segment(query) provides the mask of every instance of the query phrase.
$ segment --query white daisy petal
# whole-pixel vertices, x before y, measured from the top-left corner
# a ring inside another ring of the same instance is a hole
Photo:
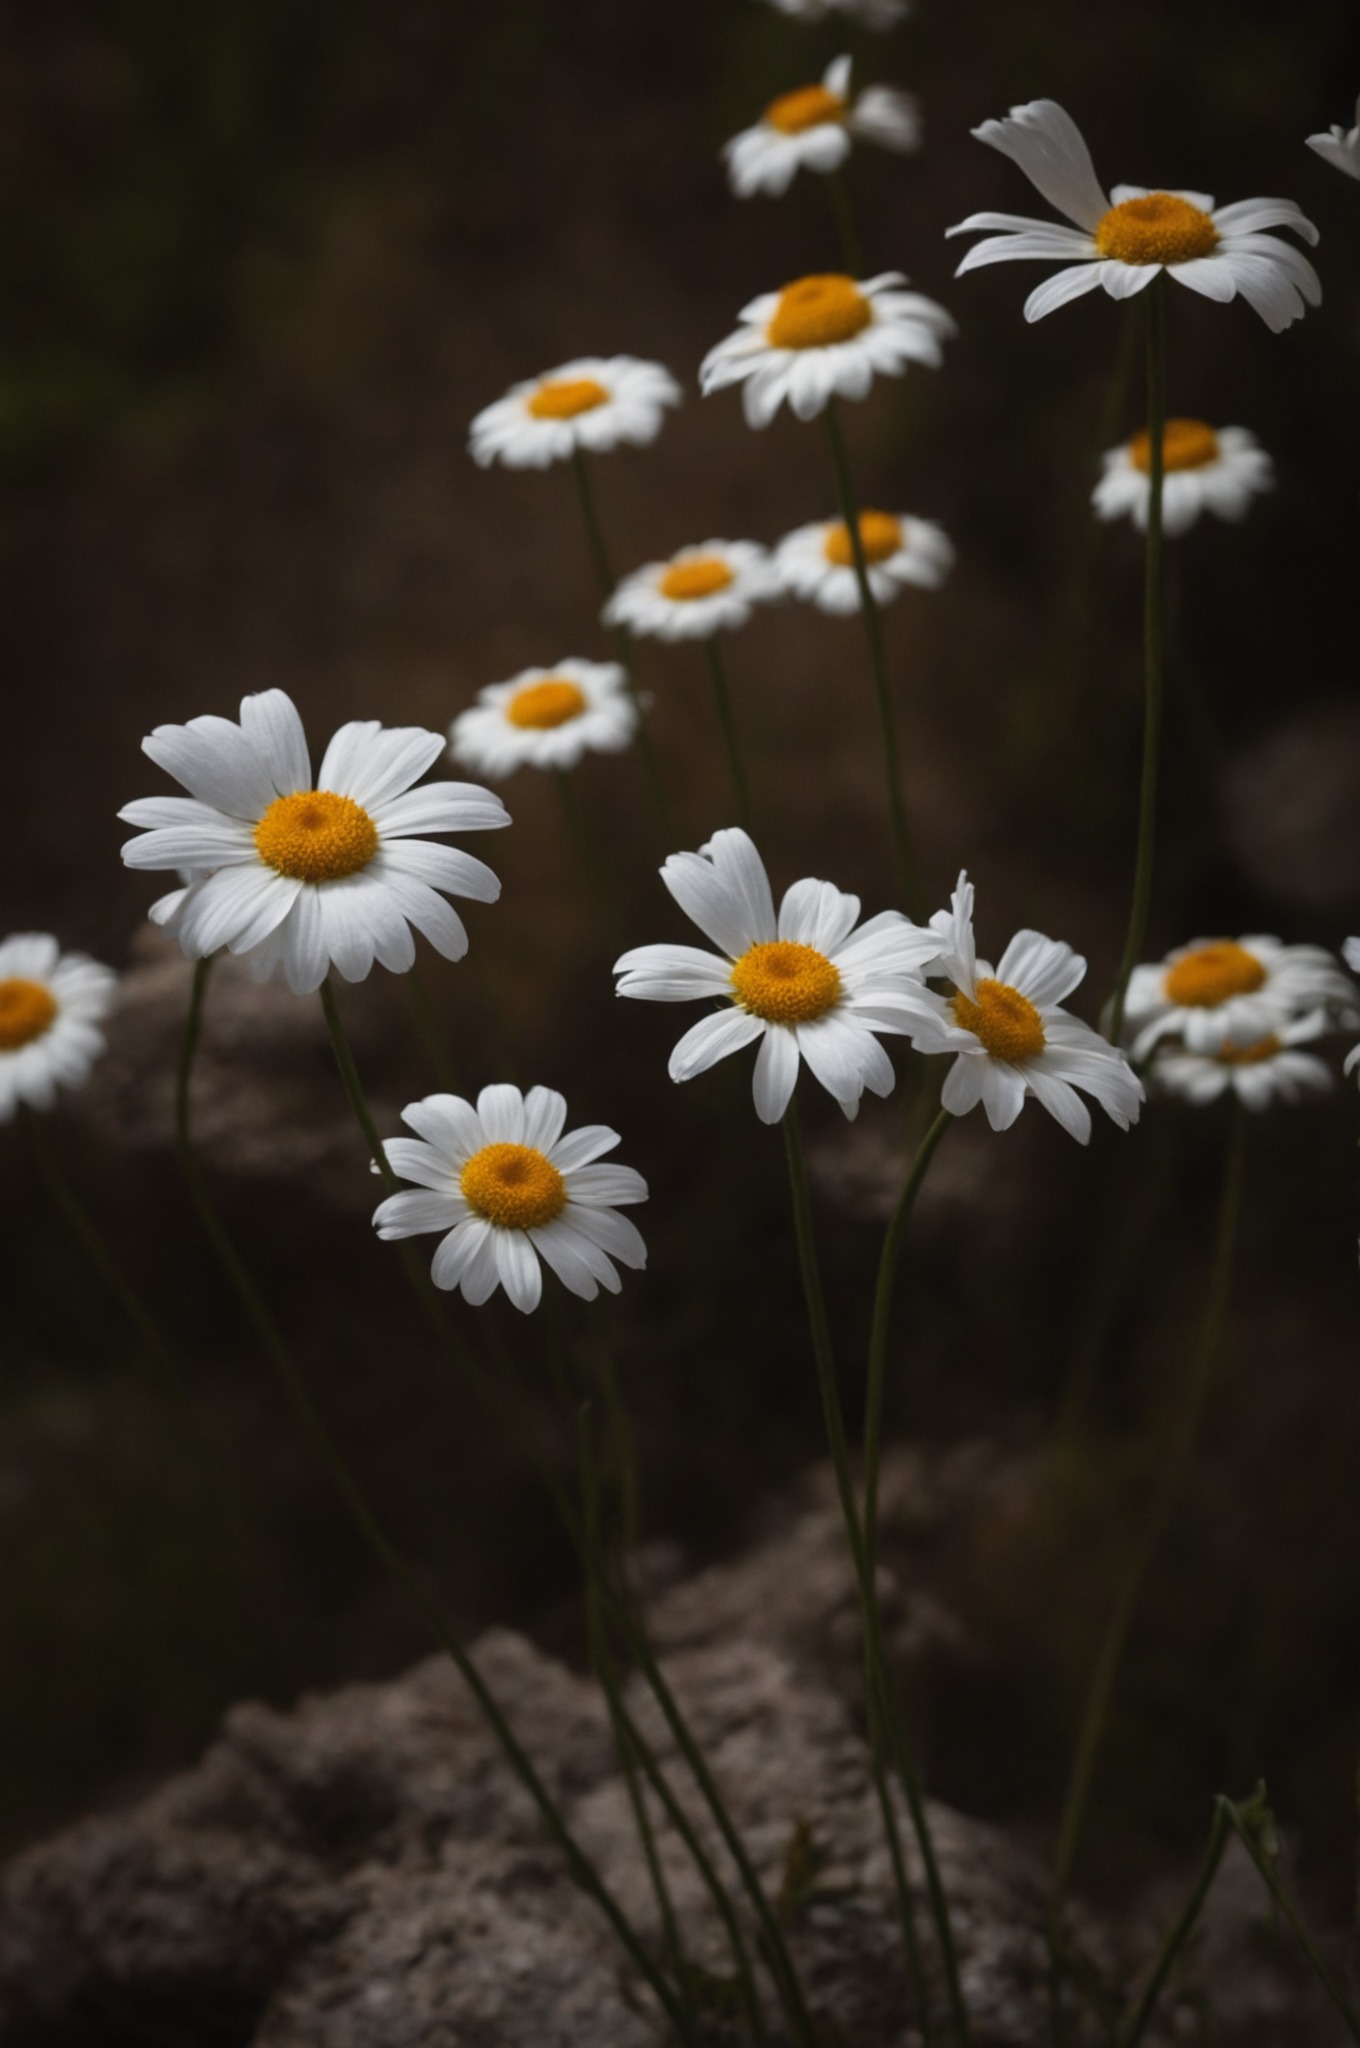
[[[792,1030],[777,1023],[764,1031],[754,1070],[753,1093],[757,1115],[767,1124],[779,1122],[788,1107],[796,1083],[799,1061],[797,1040]]]
[[[718,1061],[764,1035],[766,1028],[761,1020],[734,1006],[702,1019],[684,1034],[671,1053],[668,1068],[669,1077],[678,1083],[686,1081],[705,1071]]]

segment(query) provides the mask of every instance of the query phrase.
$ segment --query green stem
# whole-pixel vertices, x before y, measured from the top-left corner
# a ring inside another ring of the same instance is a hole
[[[877,1547],[877,1495],[881,1445],[881,1425],[886,1376],[887,1341],[896,1277],[906,1230],[917,1194],[937,1147],[953,1119],[949,1111],[941,1109],[921,1140],[884,1239],[876,1283],[868,1363],[863,1461],[864,1535],[867,1568],[871,1576],[875,1568]]]
[[[1215,1813],[1208,1846],[1197,1877],[1184,1907],[1170,1931],[1138,2003],[1119,2041],[1119,2048],[1138,2048],[1163,1987],[1176,1961],[1192,1934],[1216,1875],[1232,1830],[1227,1801],[1220,1797],[1215,1804]]]
[[[1121,1038],[1128,984],[1143,950],[1151,906],[1164,690],[1164,636],[1162,573],[1165,394],[1165,279],[1159,275],[1147,290],[1147,430],[1149,438],[1149,495],[1145,558],[1144,615],[1144,734],[1137,851],[1130,919],[1113,999],[1109,1036],[1116,1045]]]
[[[727,758],[739,824],[749,832],[751,825],[751,810],[748,783],[737,739],[733,710],[723,662],[715,635],[710,635],[703,641],[704,653]]]
[[[373,1161],[388,1195],[399,1192],[401,1184],[390,1163],[367,1102],[350,1046],[341,1022],[331,981],[328,977],[322,982],[319,993],[332,1047],[345,1089]]]
[[[834,398],[827,403],[824,415],[839,508],[848,535],[860,599],[860,610],[870,658],[886,778],[891,828],[899,883],[908,910],[918,919],[922,914],[922,901],[912,853],[902,790],[895,719],[888,678],[880,612],[870,584],[859,515]]]
[[[1062,1915],[1081,1835],[1091,1783],[1104,1732],[1110,1700],[1143,1583],[1178,1498],[1193,1451],[1216,1363],[1226,1312],[1242,1197],[1246,1149],[1247,1114],[1237,1102],[1224,1171],[1209,1288],[1182,1408],[1163,1460],[1145,1524],[1127,1567],[1107,1628],[1089,1689],[1060,1825],[1048,1922],[1051,1944],[1060,1939]]]
[[[863,274],[863,259],[850,197],[848,180],[843,169],[837,166],[826,178],[846,270],[852,279],[859,279]]]
[[[961,2047],[970,2039],[947,1900],[920,1789],[887,1666],[877,1598],[856,1503],[824,1297],[816,1254],[806,1169],[795,1109],[791,1103],[783,1121],[799,1260],[824,1419],[840,1503],[857,1577],[870,1676],[870,1724],[874,1727],[877,1707],[905,1793],[922,1861],[943,1969],[955,2041]],[[908,1932],[910,1900],[904,1901],[904,1935],[910,1952],[915,1931]],[[870,1744],[876,1779],[883,1769],[879,1745]],[[886,1815],[890,1810],[890,1795],[879,1785],[879,1801]]]
[[[1276,1905],[1294,1934],[1306,1958],[1348,2029],[1353,2040],[1360,2042],[1360,2017],[1326,1968],[1306,1926],[1280,1880],[1273,1856],[1263,1850],[1261,1840],[1261,1809],[1265,1798],[1264,1785],[1259,1785],[1251,1801],[1235,1803],[1222,1798],[1216,1803],[1226,1808],[1230,1824],[1238,1835]],[[1273,1825],[1266,1813],[1265,1824],[1273,1834]]]

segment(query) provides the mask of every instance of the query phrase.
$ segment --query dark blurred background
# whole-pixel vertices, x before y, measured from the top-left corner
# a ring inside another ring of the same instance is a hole
[[[1252,428],[1277,461],[1278,489],[1236,530],[1208,522],[1172,547],[1171,705],[1153,948],[1253,929],[1333,946],[1360,927],[1360,728],[1354,647],[1360,440],[1360,190],[1302,147],[1355,103],[1360,33],[1346,0],[1093,8],[1075,0],[929,0],[892,36],[796,25],[754,0],[501,0],[492,8],[418,0],[46,0],[3,12],[1,458],[7,475],[0,930],[44,928],[130,973],[105,1068],[50,1125],[64,1163],[165,1326],[183,1374],[161,1387],[46,1203],[17,1128],[0,1133],[0,1847],[138,1788],[196,1754],[228,1701],[397,1669],[425,1648],[331,1504],[185,1208],[168,1141],[169,1082],[187,976],[142,916],[155,887],[120,867],[118,805],[164,785],[138,751],[143,733],[281,685],[300,702],[316,747],[349,716],[442,727],[486,683],[569,654],[606,654],[566,474],[479,473],[464,454],[468,419],[511,382],[584,352],[662,359],[688,392],[656,446],[599,461],[601,509],[620,568],[710,535],[767,539],[832,509],[821,436],[786,419],[754,436],[731,395],[700,402],[694,372],[752,294],[840,261],[822,182],[804,176],[783,202],[733,200],[718,165],[720,142],[837,53],[920,94],[926,143],[915,159],[858,154],[852,183],[872,269],[898,265],[960,321],[945,369],[879,388],[847,420],[865,501],[941,520],[960,556],[943,592],[908,594],[886,620],[930,901],[971,869],[985,950],[1028,921],[1086,951],[1093,969],[1074,1006],[1093,1019],[1117,960],[1130,882],[1140,725],[1140,542],[1089,514],[1100,449],[1141,423],[1136,315],[1097,294],[1030,329],[1019,312],[1038,265],[953,280],[944,227],[976,208],[1045,212],[1020,174],[967,130],[1035,95],[1061,99],[1090,139],[1101,179],[1295,197],[1321,228],[1322,309],[1277,338],[1248,309],[1169,292],[1170,409]],[[920,1210],[901,1290],[893,1423],[939,1453],[977,1439],[1014,1475],[929,1542],[893,1535],[908,1583],[928,1584],[982,1652],[917,1687],[930,1787],[974,1812],[1049,1827],[1093,1644],[1189,1354],[1204,1290],[1224,1121],[1162,1108],[1080,1152],[1035,1106],[1005,1138],[973,1117],[951,1134]],[[601,1312],[488,1313],[535,1383],[565,1472],[572,1446],[546,1370],[550,1350],[587,1374],[600,1341],[614,1345],[642,1450],[647,1534],[693,1559],[730,1549],[821,1445],[775,1134],[755,1124],[746,1061],[674,1090],[664,1060],[687,1015],[613,1000],[615,943],[685,936],[654,874],[662,846],[631,759],[587,764],[582,802],[616,894],[617,929],[586,890],[548,783],[523,772],[505,788],[515,828],[479,846],[505,879],[501,904],[471,911],[469,961],[421,966],[460,1086],[507,1078],[561,1087],[576,1121],[610,1121],[651,1183],[648,1270]],[[1193,1852],[1213,1794],[1265,1776],[1326,1912],[1346,1917],[1357,1699],[1356,1113],[1353,1091],[1259,1123],[1232,1315],[1202,1457],[1144,1607],[1102,1785],[1092,1871],[1110,1878]],[[313,1006],[225,975],[213,996],[197,1119],[215,1183],[327,1411],[406,1547],[425,1560],[466,1628],[506,1619],[575,1654],[572,1563],[516,1447],[498,1440],[449,1376],[365,1219],[374,1195]],[[867,672],[857,626],[791,608],[763,616],[729,646],[759,830],[777,886],[816,872],[884,906],[892,875]],[[871,1106],[853,1129],[807,1091],[826,1262],[853,1411],[878,1235],[904,1160],[901,1106]],[[644,648],[658,750],[690,846],[731,816],[698,655]],[[384,1128],[436,1079],[398,982],[341,991]]]

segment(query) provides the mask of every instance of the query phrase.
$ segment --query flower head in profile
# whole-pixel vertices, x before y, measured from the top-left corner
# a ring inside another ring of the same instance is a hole
[[[954,550],[942,527],[908,515],[866,510],[859,514],[859,530],[872,596],[881,607],[895,598],[909,585],[938,588],[954,563]],[[781,584],[789,593],[832,614],[847,615],[860,609],[860,595],[850,531],[844,521],[821,521],[797,528],[777,544],[774,560]]]
[[[59,1088],[81,1085],[106,1045],[98,1025],[110,1009],[117,976],[81,952],[61,953],[55,936],[22,932],[0,942],[0,1122],[11,1121],[20,1105],[44,1112],[53,1106]]]
[[[625,444],[648,445],[659,435],[666,409],[680,403],[680,387],[663,365],[626,356],[577,358],[537,377],[515,384],[505,396],[480,411],[471,423],[468,449],[482,468],[497,462],[513,468],[546,468],[555,462],[569,460],[577,451],[604,452]]]
[[[628,951],[615,963],[619,995],[659,1001],[710,1001],[720,1006],[685,1033],[670,1056],[669,1077],[682,1083],[747,1045],[758,1045],[753,1086],[756,1113],[766,1123],[778,1122],[790,1103],[802,1059],[848,1117],[855,1117],[863,1090],[886,1096],[894,1084],[893,1068],[874,1034],[908,1030],[909,997],[920,971],[939,952],[938,940],[894,911],[884,912],[857,927],[861,901],[826,882],[807,878],[788,888],[776,915],[767,872],[749,835],[734,827],[717,833],[700,852],[670,855],[660,873],[674,900],[720,950],[716,955],[691,946],[651,945]]]
[[[1357,97],[1355,112],[1356,125],[1347,130],[1335,123],[1328,132],[1310,135],[1306,139],[1306,145],[1349,177],[1360,180],[1360,97]]]
[[[1334,1028],[1325,1012],[1314,1012],[1286,1023],[1254,1040],[1224,1039],[1215,1050],[1195,1052],[1169,1042],[1159,1047],[1148,1070],[1150,1085],[1160,1094],[1203,1106],[1232,1093],[1248,1110],[1262,1111],[1276,1101],[1291,1105],[1330,1091],[1335,1085],[1333,1071],[1319,1055],[1301,1049]]]
[[[493,903],[501,886],[491,869],[471,855],[414,835],[489,829],[511,822],[499,798],[473,784],[441,783],[412,787],[445,749],[442,735],[417,728],[385,728],[373,721],[347,723],[334,734],[315,779],[300,715],[284,691],[270,690],[242,699],[239,723],[211,715],[154,729],[142,749],[190,793],[138,800],[121,809],[119,818],[143,830],[121,850],[130,868],[189,870],[196,877],[155,905],[157,921],[191,959],[222,949],[248,956],[256,981],[283,979],[297,993],[315,992],[333,965],[346,980],[363,980],[375,963],[402,973],[415,962],[414,926],[447,958],[460,959],[467,949],[467,930],[444,896],[454,894]]]
[[[1350,937],[1343,944],[1343,955],[1349,967],[1360,975],[1360,937]],[[1352,1071],[1360,1070],[1360,1044],[1357,1044],[1346,1057],[1343,1070],[1348,1076]]]
[[[531,1312],[541,1300],[541,1258],[571,1293],[591,1301],[602,1287],[617,1294],[621,1285],[614,1261],[636,1270],[646,1266],[646,1249],[637,1228],[617,1210],[647,1200],[647,1184],[635,1170],[600,1160],[620,1142],[618,1134],[604,1126],[585,1126],[564,1135],[567,1107],[561,1094],[540,1086],[527,1091],[505,1084],[483,1088],[475,1105],[452,1094],[436,1094],[408,1106],[401,1115],[418,1137],[388,1140],[384,1148],[394,1172],[415,1185],[382,1201],[372,1219],[380,1237],[391,1241],[429,1232],[443,1233],[432,1262],[432,1278],[441,1289],[461,1291],[469,1304],[482,1304],[502,1285],[516,1309]]]
[[[1213,428],[1199,420],[1175,418],[1166,420],[1163,435],[1163,468],[1162,530],[1171,536],[1188,530],[1205,510],[1231,522],[1243,518],[1254,497],[1274,487],[1272,460],[1245,427]],[[1140,530],[1146,531],[1150,496],[1150,436],[1145,429],[1103,456],[1104,473],[1091,499],[1098,517],[1106,521],[1128,516]]]
[[[1338,1023],[1360,1019],[1360,993],[1331,953],[1314,945],[1287,945],[1272,935],[1252,934],[1239,938],[1201,938],[1168,954],[1161,962],[1138,965],[1129,980],[1125,1011],[1126,1033],[1131,1037],[1133,1058],[1141,1060],[1164,1038],[1178,1037],[1192,1053],[1212,1053],[1229,1040],[1239,1046],[1254,1046],[1296,1017],[1321,1010]]]
[[[988,230],[988,238],[969,249],[956,274],[1005,260],[1057,261],[1065,266],[1028,296],[1023,313],[1030,322],[1097,287],[1122,300],[1146,288],[1161,271],[1205,297],[1223,303],[1240,294],[1277,333],[1322,299],[1316,271],[1295,248],[1267,231],[1282,226],[1314,245],[1318,231],[1291,200],[1268,198],[1239,201],[1220,208],[1206,193],[1120,185],[1107,197],[1096,178],[1090,152],[1072,117],[1050,99],[1014,107],[1007,118],[985,122],[971,133],[1011,158],[1046,199],[1075,225],[989,212],[972,215],[946,232],[951,235]]]
[[[550,668],[528,668],[506,682],[489,685],[480,692],[476,704],[459,714],[450,727],[450,753],[461,765],[497,780],[524,766],[560,770],[574,768],[588,752],[615,753],[627,748],[635,734],[639,715],[620,664],[567,659]]]
[[[926,988],[920,993],[911,1035],[918,1051],[956,1054],[941,1091],[942,1107],[959,1116],[982,1102],[993,1130],[1009,1129],[1032,1094],[1074,1138],[1086,1144],[1091,1133],[1091,1117],[1077,1090],[1090,1094],[1122,1129],[1137,1121],[1144,1090],[1123,1054],[1060,1005],[1084,977],[1086,962],[1068,946],[1028,929],[1015,934],[995,968],[976,954],[973,927],[974,888],[961,873],[949,911],[936,913],[931,922],[941,953],[937,972],[954,983],[950,996]]]
[[[623,579],[602,612],[606,624],[626,626],[634,635],[670,640],[706,639],[716,632],[744,627],[757,604],[780,595],[780,585],[766,549],[753,542],[712,540],[682,549],[667,560],[646,564]]]
[[[866,141],[903,154],[920,147],[920,121],[915,101],[909,94],[890,86],[870,86],[851,94],[851,57],[839,56],[829,65],[820,82],[782,94],[767,106],[759,121],[730,139],[723,147],[731,188],[741,198],[761,192],[777,196],[785,192],[800,168],[828,174],[844,164],[855,141]]]
[[[908,280],[897,271],[859,282],[839,272],[806,276],[751,301],[741,312],[742,327],[708,352],[699,373],[705,395],[741,382],[747,423],[756,428],[768,425],[784,401],[802,421],[818,415],[835,395],[855,400],[866,398],[876,375],[902,375],[911,361],[937,367],[942,359],[942,341],[957,332],[952,318],[942,307],[921,295],[901,289]]]
[[[837,13],[856,20],[873,30],[888,30],[906,17],[910,10],[910,0],[767,0],[776,10],[793,18],[812,23],[822,21]]]

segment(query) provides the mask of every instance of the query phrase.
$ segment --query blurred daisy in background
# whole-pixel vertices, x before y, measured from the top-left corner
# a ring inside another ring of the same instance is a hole
[[[910,0],[766,0],[776,10],[791,17],[809,22],[819,22],[837,13],[856,20],[875,30],[889,30],[906,17],[910,10]]]
[[[1336,1086],[1333,1072],[1321,1057],[1299,1049],[1334,1028],[1325,1013],[1315,1012],[1286,1023],[1254,1040],[1226,1038],[1215,1050],[1196,1052],[1174,1044],[1160,1047],[1148,1071],[1149,1084],[1160,1094],[1204,1106],[1231,1092],[1248,1110],[1261,1111],[1277,1100],[1290,1105],[1327,1092]]]
[[[73,1087],[83,1083],[106,1044],[98,1025],[111,1007],[117,976],[82,952],[63,953],[51,934],[22,933],[0,941],[0,1122],[10,1122],[20,1105],[43,1112],[53,1107],[59,1087]]]
[[[1123,1053],[1059,1005],[1083,979],[1087,963],[1068,946],[1028,929],[1015,934],[996,967],[976,956],[973,926],[974,890],[965,873],[961,874],[948,911],[935,913],[930,922],[940,948],[939,965],[928,972],[948,977],[955,989],[948,997],[924,986],[915,998],[918,1014],[911,1027],[912,1042],[920,1052],[956,1055],[942,1087],[941,1105],[953,1114],[964,1115],[981,1101],[993,1130],[1006,1130],[1032,1094],[1073,1137],[1086,1144],[1091,1134],[1091,1116],[1076,1091],[1089,1093],[1122,1129],[1137,1121],[1144,1091]]]
[[[639,1270],[646,1265],[646,1248],[636,1227],[617,1210],[648,1199],[643,1176],[625,1166],[597,1163],[620,1142],[618,1134],[605,1126],[586,1126],[564,1135],[567,1106],[561,1094],[540,1086],[525,1093],[503,1083],[482,1089],[475,1104],[449,1094],[436,1094],[404,1108],[402,1118],[419,1136],[386,1140],[384,1150],[394,1171],[415,1186],[384,1199],[372,1218],[379,1237],[390,1241],[428,1232],[444,1233],[432,1259],[432,1278],[441,1289],[460,1290],[471,1305],[483,1304],[500,1286],[520,1311],[531,1312],[541,1300],[541,1258],[573,1294],[587,1300],[622,1286],[614,1262]]]
[[[588,752],[616,753],[626,749],[636,733],[639,715],[620,664],[567,659],[550,668],[527,668],[510,680],[483,688],[475,705],[458,714],[450,728],[450,754],[461,765],[500,780],[522,766],[560,770],[573,769]]]
[[[1360,991],[1329,951],[1313,945],[1286,945],[1274,936],[1254,934],[1238,938],[1199,939],[1168,954],[1160,963],[1137,965],[1129,981],[1124,1021],[1134,1059],[1142,1060],[1164,1037],[1179,1037],[1191,1052],[1212,1053],[1229,1040],[1239,1046],[1253,1046],[1295,1018],[1320,1010],[1331,1015],[1334,1025],[1360,1019]]]
[[[1048,201],[1076,225],[988,212],[973,215],[946,231],[948,235],[994,230],[964,256],[955,275],[1000,261],[1024,259],[1059,261],[1066,266],[1031,293],[1024,305],[1025,318],[1031,322],[1098,286],[1117,299],[1126,299],[1147,287],[1164,268],[1173,279],[1210,299],[1225,303],[1240,293],[1273,331],[1281,331],[1322,300],[1316,271],[1298,251],[1265,230],[1285,226],[1313,245],[1318,231],[1292,201],[1270,198],[1243,200],[1217,209],[1209,194],[1119,185],[1108,198],[1097,181],[1088,147],[1072,118],[1051,99],[1013,107],[1005,120],[989,120],[970,132],[1012,159]]]
[[[956,332],[954,320],[942,307],[921,295],[900,289],[908,280],[899,272],[887,272],[861,282],[841,273],[809,275],[753,300],[740,312],[741,328],[709,351],[700,367],[700,385],[706,395],[741,381],[746,420],[755,429],[769,424],[783,401],[804,421],[821,412],[834,395],[856,400],[866,398],[876,375],[902,375],[911,361],[937,368],[942,359],[942,342]]]
[[[1360,97],[1356,97],[1356,125],[1347,130],[1338,124],[1332,126],[1329,132],[1310,135],[1306,139],[1306,145],[1345,174],[1360,180]]]
[[[782,94],[767,106],[759,121],[727,142],[722,149],[732,190],[740,197],[784,193],[800,169],[830,174],[848,160],[854,141],[870,142],[903,154],[920,147],[920,123],[917,105],[911,95],[891,86],[869,86],[851,95],[852,58],[844,54],[829,64],[821,82]]]
[[[911,584],[934,589],[942,583],[954,563],[954,548],[942,528],[931,522],[906,515],[864,510],[857,521],[872,595],[881,607]],[[821,521],[797,528],[778,543],[773,558],[783,589],[831,614],[847,615],[860,609],[860,595],[849,526],[843,521]]]
[[[894,1070],[874,1034],[907,1031],[910,992],[939,950],[938,938],[893,911],[884,912],[857,927],[861,900],[817,879],[800,880],[786,891],[776,917],[768,876],[755,846],[744,830],[720,830],[701,851],[673,854],[661,868],[661,879],[678,905],[720,950],[718,955],[685,945],[650,945],[627,952],[615,963],[619,995],[657,1001],[717,1001],[722,1006],[688,1030],[672,1051],[668,1071],[674,1082],[685,1082],[745,1046],[759,1044],[752,1087],[757,1114],[767,1125],[781,1120],[791,1100],[802,1059],[850,1119],[856,1115],[863,1090],[886,1096],[894,1086]]]
[[[1162,531],[1175,535],[1190,529],[1206,509],[1229,521],[1241,520],[1255,497],[1274,488],[1273,462],[1248,429],[1238,427],[1213,428],[1201,421],[1174,417],[1165,422],[1163,438],[1163,472]],[[1128,516],[1140,530],[1146,531],[1150,496],[1150,435],[1142,428],[1127,442],[1103,455],[1104,473],[1091,498],[1098,517],[1106,521]]]
[[[1351,969],[1360,975],[1360,937],[1347,938],[1343,945],[1343,956]],[[1343,1071],[1348,1075],[1353,1071],[1360,1067],[1360,1043],[1351,1050],[1345,1059]]]
[[[577,450],[601,453],[625,444],[646,446],[659,435],[666,409],[680,403],[680,387],[663,365],[626,356],[577,358],[541,376],[513,385],[507,394],[478,413],[470,426],[469,451],[483,468],[497,461],[512,468],[543,468],[572,457]]]
[[[384,728],[375,721],[348,722],[332,738],[314,782],[302,720],[286,693],[274,689],[242,699],[239,724],[212,715],[154,729],[142,749],[191,793],[139,800],[124,807],[118,817],[143,831],[121,848],[124,864],[137,869],[190,869],[200,877],[156,904],[159,921],[190,958],[203,958],[223,947],[248,957],[256,981],[284,979],[296,993],[314,993],[333,965],[349,981],[364,979],[375,963],[404,973],[415,959],[414,926],[447,958],[458,960],[467,951],[467,930],[444,896],[451,893],[493,903],[501,886],[491,869],[471,855],[413,834],[494,829],[511,822],[499,798],[473,784],[445,782],[412,787],[444,750],[444,736],[418,728]]]
[[[602,613],[605,624],[626,626],[634,635],[672,640],[704,639],[716,632],[745,626],[757,604],[781,595],[781,587],[768,551],[754,542],[713,540],[682,549],[666,561],[648,563],[623,578]]]

